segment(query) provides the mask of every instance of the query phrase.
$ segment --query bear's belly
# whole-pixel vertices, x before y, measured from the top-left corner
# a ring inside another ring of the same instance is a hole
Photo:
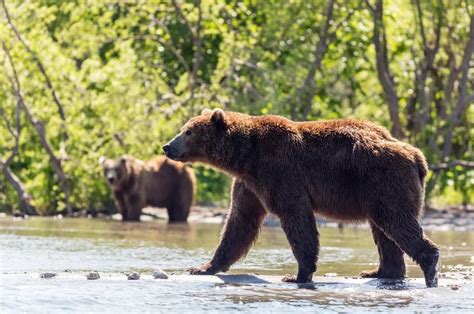
[[[367,214],[365,211],[353,197],[344,197],[340,195],[333,198],[328,198],[326,194],[326,197],[319,197],[315,200],[315,204],[313,204],[313,208],[316,214],[318,214],[328,218],[339,220],[350,221],[363,221],[367,219]]]
[[[333,209],[323,208],[324,209],[318,208],[314,209],[315,214],[320,215],[327,218],[340,221],[359,222],[365,221],[367,219],[367,215],[358,208],[352,207],[354,208],[331,208]]]

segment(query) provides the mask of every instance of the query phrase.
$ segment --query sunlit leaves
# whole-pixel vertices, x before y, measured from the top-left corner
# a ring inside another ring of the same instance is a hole
[[[65,107],[69,137],[68,146],[68,160],[64,160],[64,167],[71,181],[73,205],[78,208],[97,208],[111,206],[109,191],[102,179],[97,159],[101,155],[115,157],[127,153],[145,160],[161,152],[161,145],[175,135],[186,120],[206,107],[218,107],[255,114],[279,114],[287,116],[301,107],[296,96],[307,75],[325,18],[324,10],[327,0],[302,1],[240,1],[202,0],[202,17],[200,31],[201,59],[195,83],[192,75],[196,51],[193,34],[198,28],[199,12],[198,1],[176,0],[186,20],[181,18],[170,0],[104,1],[79,0],[71,1],[32,1],[9,0],[7,4],[13,19],[23,36],[42,60]],[[334,19],[330,25],[334,35],[315,79],[315,91],[307,118],[312,120],[348,117],[370,119],[390,128],[390,120],[375,66],[375,54],[372,43],[372,25],[371,16],[363,1],[336,1]],[[387,27],[388,56],[400,99],[402,124],[408,128],[411,113],[419,111],[419,104],[411,102],[416,95],[414,84],[415,70],[423,58],[422,44],[412,0],[386,1],[384,21]],[[25,97],[37,117],[45,122],[48,137],[57,151],[60,145],[61,122],[44,81],[31,57],[8,29],[2,15],[0,26],[0,40],[7,44],[16,63]],[[25,183],[38,208],[44,212],[59,209],[60,189],[34,133],[27,126],[20,142],[20,155],[14,160],[13,169]],[[428,79],[429,85],[443,84],[449,80],[449,63],[455,60],[458,64],[468,35],[468,17],[464,0],[460,7],[456,1],[442,1],[445,24],[442,30],[441,50],[434,63],[439,81]],[[439,117],[443,108],[440,104],[448,97],[441,86],[434,92],[429,125],[416,136],[408,138],[423,150],[431,162],[436,162],[440,154],[432,148],[442,146],[444,137],[440,136],[431,144],[428,140],[437,130],[447,127]],[[227,193],[230,179],[205,167],[198,167],[198,201],[220,201]],[[454,134],[453,157],[468,160],[474,155],[472,146],[474,113],[471,107]],[[438,192],[461,190],[458,199],[472,200],[473,174],[456,168],[442,176]],[[0,74],[0,103],[11,115],[15,100],[6,77]],[[428,41],[432,39],[437,2],[421,2],[425,13],[424,19]],[[10,148],[12,141],[6,137],[5,125],[0,122],[0,151]],[[1,202],[15,203],[14,193],[3,185],[0,190]],[[455,88],[452,103],[456,100],[457,92]],[[0,63],[4,59],[0,51]],[[470,82],[474,78],[470,70]]]

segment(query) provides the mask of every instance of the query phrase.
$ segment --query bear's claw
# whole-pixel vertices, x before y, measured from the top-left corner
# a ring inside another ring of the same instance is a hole
[[[381,270],[377,268],[372,270],[363,271],[358,275],[362,278],[371,278],[390,279],[404,279],[406,275],[403,275],[401,271],[381,271]]]
[[[313,280],[298,280],[297,276],[293,275],[286,275],[282,278],[282,282],[293,283],[309,283]]]
[[[214,275],[216,272],[210,268],[202,267],[193,267],[186,270],[192,275]]]
[[[297,279],[295,275],[286,275],[282,278],[282,282],[295,283],[297,282]]]
[[[363,271],[358,275],[362,278],[378,278],[378,269],[376,269],[372,270]]]
[[[422,265],[422,269],[425,277],[425,283],[428,288],[435,287],[439,286],[438,285],[438,272],[440,268],[439,253],[437,253],[432,256],[430,261],[424,265]]]

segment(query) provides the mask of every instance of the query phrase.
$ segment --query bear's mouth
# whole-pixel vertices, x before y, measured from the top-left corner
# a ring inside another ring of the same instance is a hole
[[[177,161],[181,161],[181,160],[183,156],[183,154],[177,154],[174,152],[170,151],[166,151],[165,154],[166,157],[173,160]]]

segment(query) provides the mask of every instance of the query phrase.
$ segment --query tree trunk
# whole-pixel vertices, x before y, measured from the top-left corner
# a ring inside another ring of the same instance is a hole
[[[19,200],[19,207],[21,211],[28,215],[37,215],[36,211],[31,204],[31,196],[27,193],[25,188],[23,184],[19,178],[14,174],[8,165],[0,161],[0,164],[2,168],[2,172],[6,179],[12,186],[15,190],[18,196]]]
[[[390,116],[392,123],[392,135],[398,138],[403,138],[404,136],[402,126],[400,121],[399,106],[399,101],[394,80],[389,68],[387,53],[387,47],[385,31],[383,19],[383,0],[377,0],[377,3],[375,7],[371,7],[369,3],[369,8],[372,13],[374,27],[373,34],[373,42],[376,53],[376,65],[378,77],[383,89],[383,90],[388,107]]]

